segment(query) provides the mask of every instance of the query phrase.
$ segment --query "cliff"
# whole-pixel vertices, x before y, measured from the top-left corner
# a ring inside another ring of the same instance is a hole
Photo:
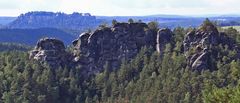
[[[71,55],[70,53],[67,57],[61,56],[66,54],[64,50],[64,45],[59,41],[55,39],[44,39],[39,41],[35,49],[30,54],[30,58],[34,59],[39,61],[50,62],[50,64],[58,64],[63,62],[67,65],[69,63],[63,60],[70,60],[70,64],[79,65],[84,69],[83,73],[88,75],[97,73],[103,71],[104,66],[107,62],[112,70],[119,68],[122,62],[122,60],[129,61],[135,57],[139,52],[141,48],[146,47],[151,47],[159,53],[159,56],[164,56],[166,45],[169,44],[173,47],[175,46],[174,38],[175,34],[169,29],[161,29],[157,32],[153,32],[146,23],[117,23],[110,27],[100,27],[96,30],[94,32],[81,34],[77,39],[73,41],[73,50]],[[239,58],[240,49],[236,42],[225,34],[218,31],[216,27],[211,23],[205,21],[200,27],[189,32],[185,36],[185,38],[182,42],[182,55],[185,55],[187,64],[188,67],[194,71],[211,70],[212,72],[215,65],[213,60],[223,58],[226,53],[219,53],[219,45],[227,45],[229,49],[236,51],[237,55],[229,59],[233,60]],[[47,57],[54,58],[54,62],[46,60]],[[47,50],[54,51],[54,53],[47,53]],[[42,55],[46,58],[44,59],[41,58],[43,57],[38,55]]]
[[[101,23],[101,20],[96,19],[96,17],[94,16],[90,16],[92,15],[88,13],[82,14],[84,13],[76,13],[68,14],[57,12],[58,13],[50,12],[44,12],[40,11],[38,12],[29,12],[25,14],[22,14],[15,19],[17,20],[15,20],[8,25],[9,28],[16,28],[21,29],[32,28],[52,28],[63,29],[82,30],[91,28],[96,27]]]

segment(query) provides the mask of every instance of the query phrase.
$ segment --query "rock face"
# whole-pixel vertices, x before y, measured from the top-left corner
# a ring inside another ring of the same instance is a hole
[[[8,25],[8,27],[13,28],[18,28],[22,29],[31,28],[33,29],[38,28],[51,28],[64,29],[69,28],[67,29],[78,30],[84,30],[90,28],[96,27],[103,21],[95,18],[97,17],[93,16],[90,15],[92,14],[87,13],[84,14],[80,13],[76,13],[68,14],[57,12],[58,13],[50,12],[38,11],[40,12],[30,12],[23,14],[22,14],[15,20]]]
[[[139,52],[142,47],[152,47],[163,56],[163,54],[167,44],[174,46],[174,36],[173,32],[169,29],[161,29],[157,32],[151,31],[145,23],[117,23],[110,27],[101,27],[91,33],[82,33],[77,40],[72,41],[73,47],[73,53],[69,54],[65,52],[65,48],[63,42],[51,38],[47,38],[39,40],[35,49],[30,52],[30,58],[41,62],[46,63],[53,67],[56,67],[60,65],[71,64],[75,66],[81,65],[83,71],[82,73],[86,75],[95,74],[104,70],[104,65],[107,63],[111,69],[117,69],[120,65],[123,60],[128,61],[134,58]],[[222,58],[219,53],[218,49],[219,45],[228,46],[227,50],[228,49],[235,50],[238,55],[234,58],[240,58],[240,50],[238,45],[237,47],[235,41],[230,38],[223,33],[219,33],[216,27],[211,23],[205,21],[197,30],[193,30],[187,33],[183,42],[183,48],[182,53],[186,56],[187,64],[193,71],[200,71],[208,69],[215,68],[213,62],[214,59]]]
[[[173,32],[169,29],[160,29],[157,34],[157,41],[156,39],[157,43],[156,48],[157,52],[160,52],[158,53],[163,54],[163,52],[165,49],[166,44],[170,44],[174,41],[172,40],[173,36]]]
[[[38,41],[36,46],[35,46],[34,50],[30,51],[30,55],[29,58],[32,59],[39,61],[42,63],[45,63],[52,67],[56,67],[62,65],[66,62],[67,62],[66,55],[67,57],[67,53],[65,51],[65,47],[62,41],[56,39],[50,38],[43,38]]]
[[[184,52],[185,55],[187,59],[188,65],[191,69],[195,71],[195,70],[199,71],[213,68],[211,62],[212,64],[212,60],[217,58],[219,53],[216,48],[218,46],[221,44],[222,46],[227,45],[231,50],[237,48],[234,48],[234,44],[236,44],[234,41],[223,33],[219,33],[217,29],[212,23],[208,22],[204,23],[196,30],[193,30],[188,33],[187,34],[183,42]]]
[[[153,44],[154,38],[152,38],[152,37],[157,34],[153,34],[147,30],[148,26],[144,23],[118,23],[111,27],[112,28],[107,27],[101,28],[92,33],[85,33],[81,34],[79,38],[77,40],[73,41],[74,49],[74,57],[75,55],[74,61],[78,63],[84,64],[87,69],[88,67],[89,71],[91,71],[98,72],[102,70],[104,65],[108,62],[112,68],[117,68],[120,66],[121,60],[126,59],[124,60],[129,60],[136,56],[136,55],[140,50],[142,47],[147,46],[154,46]]]
[[[209,49],[213,49],[210,47],[217,46],[219,43],[219,33],[216,27],[211,23],[205,23],[200,26],[199,29],[191,31],[186,35],[183,45],[184,45],[184,52],[188,59],[188,64],[193,70],[197,70],[199,71],[204,70],[209,68],[211,62],[209,61],[211,56],[215,54],[212,54]]]

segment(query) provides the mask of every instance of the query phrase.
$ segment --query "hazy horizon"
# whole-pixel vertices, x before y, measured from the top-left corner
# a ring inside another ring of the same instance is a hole
[[[186,15],[190,16],[207,15],[218,15],[233,14],[237,15],[240,14],[236,11],[240,11],[240,7],[238,5],[240,1],[236,0],[180,0],[182,1],[176,0],[134,0],[128,1],[130,0],[95,0],[87,1],[79,0],[81,1],[75,0],[50,0],[52,1],[46,0],[23,0],[25,1],[19,0],[0,0],[0,16],[17,16],[21,14],[21,13],[25,13],[31,11],[42,11],[61,12],[70,13],[75,12],[90,13],[94,15],[105,16],[142,16],[158,14],[175,15]]]
[[[181,14],[183,15],[179,14],[164,14],[162,13],[156,14],[140,15],[96,15],[90,12],[85,12],[75,11],[71,12],[55,11],[25,11],[27,12],[23,12],[16,15],[1,15],[0,13],[0,17],[17,17],[22,14],[24,14],[30,12],[50,12],[57,13],[59,12],[67,14],[71,14],[75,12],[82,13],[89,13],[94,16],[101,16],[112,17],[117,16],[115,17],[120,16],[118,17],[124,16],[122,17],[127,16],[125,17],[130,16],[137,16],[135,17],[140,16],[138,17],[145,16],[181,16],[185,17],[183,16],[188,17],[212,17],[225,16],[229,16],[236,17],[234,16],[239,17],[240,15],[240,14],[200,14],[196,15],[192,14],[193,15],[189,14]]]

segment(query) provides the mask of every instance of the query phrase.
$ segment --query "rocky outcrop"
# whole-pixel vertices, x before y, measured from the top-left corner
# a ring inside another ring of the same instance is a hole
[[[185,55],[187,59],[188,65],[191,69],[195,71],[195,70],[199,71],[208,69],[212,70],[214,68],[212,62],[213,59],[217,59],[220,58],[219,55],[218,46],[220,45],[224,46],[227,45],[230,50],[236,49],[238,51],[236,47],[236,44],[234,40],[227,36],[223,33],[219,33],[217,29],[210,21],[206,20],[197,30],[193,30],[188,33],[187,34],[183,42],[184,52]]]
[[[173,36],[173,32],[169,29],[160,29],[157,34],[157,38],[156,42],[157,42],[156,48],[157,52],[158,52],[162,55],[164,52],[166,44],[172,44],[173,40],[172,41]]]
[[[40,12],[34,11],[36,12],[30,12],[23,14],[22,14],[15,19],[17,20],[15,20],[8,25],[9,28],[17,28],[24,29],[29,28],[33,29],[40,28],[53,28],[62,29],[67,30],[65,29],[74,30],[86,30],[90,28],[94,29],[95,28],[104,21],[102,20],[100,20],[88,13],[77,13],[67,14],[59,12],[55,13],[54,12],[50,12],[38,11]]]
[[[208,22],[203,24],[196,30],[193,30],[189,32],[186,36],[183,44],[184,46],[184,53],[185,55],[188,59],[188,64],[193,70],[197,70],[199,71],[210,68],[210,66],[209,68],[211,62],[209,62],[211,56],[213,55],[215,55],[210,52],[213,46],[217,46],[219,43],[219,33],[217,29],[212,23]]]
[[[30,58],[50,65],[50,66],[55,67],[66,64],[75,66],[81,65],[82,69],[82,73],[86,76],[97,73],[103,71],[105,63],[108,63],[108,66],[112,69],[118,69],[122,61],[122,60],[129,61],[135,57],[139,52],[141,48],[146,47],[153,47],[162,57],[167,44],[169,44],[174,47],[174,36],[173,32],[169,29],[161,29],[157,32],[151,31],[145,23],[117,23],[110,27],[106,27],[102,26],[93,32],[89,33],[82,33],[77,39],[72,42],[73,46],[73,50],[72,54],[66,53],[64,45],[61,41],[51,38],[47,38],[39,40],[35,49],[30,52]],[[224,33],[219,33],[216,27],[211,23],[205,21],[199,28],[195,30],[195,29],[186,34],[185,38],[183,42],[183,48],[181,53],[186,56],[187,66],[194,71],[200,71],[208,69],[212,70],[217,65],[212,63],[216,59],[221,59],[227,53],[219,54],[219,45],[225,46],[229,47],[227,49],[235,50],[238,55],[233,58],[240,58],[240,50],[235,41]],[[224,55],[221,57],[218,55]],[[173,50],[172,48],[169,49]]]
[[[29,58],[32,59],[39,61],[44,64],[46,64],[54,68],[59,66],[62,65],[67,62],[67,53],[65,51],[65,47],[62,41],[52,38],[43,38],[38,41],[36,46],[35,46],[34,50],[30,51],[30,55]]]
[[[121,60],[126,59],[124,60],[129,60],[136,56],[136,55],[140,50],[142,47],[147,46],[154,46],[152,42],[156,40],[155,39],[151,37],[155,35],[148,31],[148,26],[144,23],[118,23],[114,25],[112,26],[114,27],[105,27],[97,29],[97,30],[92,33],[85,33],[81,34],[79,38],[77,40],[73,41],[74,49],[74,57],[75,55],[74,61],[77,63],[85,64],[84,65],[89,71],[93,72],[98,72],[102,70],[104,65],[105,65],[107,61],[114,70],[115,67],[115,69],[119,67],[121,63]]]

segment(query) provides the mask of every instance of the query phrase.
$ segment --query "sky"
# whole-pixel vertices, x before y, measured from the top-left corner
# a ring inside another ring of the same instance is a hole
[[[21,13],[25,13],[31,11],[46,11],[59,12],[72,13],[72,12],[91,13],[92,15],[117,16],[139,16],[159,14],[164,14],[187,15],[196,16],[200,15],[219,14],[219,15],[228,14],[240,14],[240,0],[0,0],[0,16],[17,16],[21,14]]]

